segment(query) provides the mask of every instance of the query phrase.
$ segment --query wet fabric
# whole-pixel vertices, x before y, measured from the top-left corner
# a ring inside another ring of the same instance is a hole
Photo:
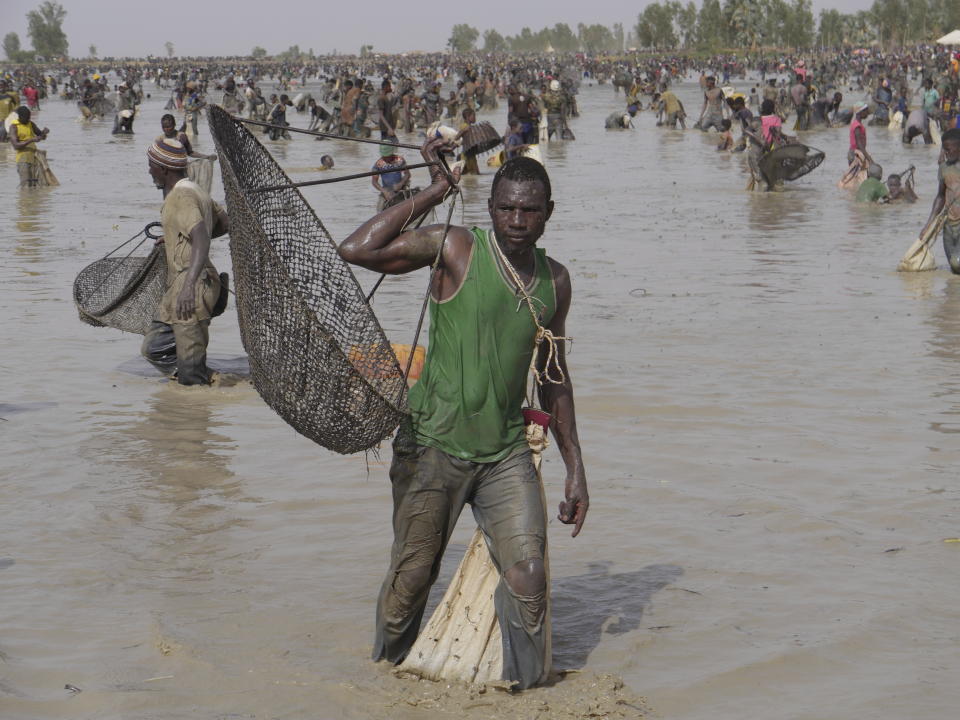
[[[380,184],[385,188],[389,190],[397,190],[403,181],[403,172],[407,165],[404,159],[401,156],[391,162],[388,158],[380,157],[373,165],[371,169],[374,171],[388,171],[382,173],[379,177]]]
[[[607,116],[604,125],[605,129],[624,129],[626,126],[623,120],[625,113],[617,111]]]
[[[863,147],[859,149],[866,150],[866,131],[864,126],[860,119],[854,116],[850,123],[849,140],[849,147],[850,151],[858,149],[856,138],[858,133],[863,137]]]
[[[960,274],[960,224],[952,224],[948,222],[943,225],[943,246],[951,271],[955,274]]]
[[[722,113],[716,113],[708,112],[703,118],[700,124],[700,130],[706,132],[712,127],[716,129],[718,132],[722,131],[722,119],[723,121]]]
[[[889,191],[886,185],[881,181],[875,178],[868,178],[862,182],[857,190],[856,197],[856,202],[869,203],[876,202],[889,196]]]
[[[947,207],[947,222],[951,224],[956,224],[960,223],[960,161],[952,164],[945,162],[940,164],[938,172],[938,182],[945,184],[945,207]]]
[[[206,353],[209,337],[209,321],[203,321],[191,324],[182,324],[172,325],[154,320],[144,337],[141,347],[141,353],[155,367],[167,376],[175,376],[180,385],[205,385],[210,383],[211,372],[206,363]]]
[[[531,565],[542,570],[546,549],[546,517],[539,482],[529,447],[520,447],[498,463],[476,463],[454,457],[435,448],[414,444],[402,427],[394,444],[394,456],[390,473],[394,502],[393,524],[394,540],[390,565],[378,599],[373,659],[401,663],[416,639],[431,586],[438,576],[441,557],[465,503],[471,503],[475,519],[485,537],[493,561],[502,576],[493,599],[501,629],[503,646],[503,679],[516,682],[519,690],[530,687],[544,680],[546,636],[544,622],[546,611],[546,574],[530,572],[524,588],[512,589],[503,575]]]
[[[176,311],[176,300],[186,280],[192,252],[191,231],[201,221],[206,226],[208,234],[212,234],[215,214],[218,208],[207,193],[192,181],[185,179],[178,182],[166,197],[161,212],[168,273],[167,278],[167,289],[160,304],[157,320],[170,324],[187,323],[210,319],[212,310],[220,296],[220,283],[218,275],[209,258],[196,283],[196,307],[192,316],[185,320],[178,318]]]
[[[17,162],[18,175],[20,183],[20,187],[34,187],[40,184],[41,171],[39,163],[35,162]]]
[[[782,122],[779,116],[775,114],[763,116],[761,118],[762,135],[764,140],[768,145],[773,142],[773,128],[777,128],[778,132],[782,127]]]
[[[456,457],[477,462],[497,462],[518,448],[526,445],[525,428],[521,411],[537,328],[526,304],[519,302],[517,290],[498,263],[492,231],[472,228],[474,240],[468,267],[461,286],[452,297],[440,302],[430,298],[430,330],[426,361],[419,381],[409,393],[409,406],[418,443],[438,448]],[[536,247],[534,278],[525,289],[538,309],[541,325],[548,326],[556,310],[556,300],[551,269],[544,250]]]
[[[16,135],[18,141],[21,142],[32,139],[38,136],[32,121],[25,124],[18,122],[12,124],[10,129],[11,133]],[[24,148],[16,150],[16,162],[36,164],[36,143],[31,143]]]
[[[664,111],[667,115],[679,113],[681,109],[680,101],[672,91],[666,90],[661,95],[660,100],[663,104]]]

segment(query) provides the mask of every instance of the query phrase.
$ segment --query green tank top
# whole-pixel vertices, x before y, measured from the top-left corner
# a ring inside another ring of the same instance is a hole
[[[461,286],[451,298],[439,303],[431,297],[429,342],[425,364],[419,380],[409,393],[409,405],[418,444],[439,448],[450,455],[475,462],[496,462],[526,443],[522,412],[536,329],[526,302],[522,302],[492,246],[492,232],[472,227],[474,241],[466,275]],[[535,276],[526,290],[541,311],[540,323],[546,328],[556,312],[556,298],[552,274],[544,249],[535,248]]]

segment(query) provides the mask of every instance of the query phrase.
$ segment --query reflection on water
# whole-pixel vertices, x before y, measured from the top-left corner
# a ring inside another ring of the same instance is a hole
[[[755,232],[763,234],[773,232],[780,233],[794,242],[800,242],[804,239],[798,236],[798,230],[803,227],[803,232],[810,232],[809,223],[817,224],[817,217],[810,215],[814,211],[811,203],[815,200],[810,190],[802,186],[794,186],[788,183],[788,189],[781,192],[751,192],[746,197],[749,204],[749,228]]]
[[[17,217],[15,225],[18,232],[15,238],[17,255],[27,262],[34,263],[42,260],[42,249],[49,240],[48,236],[51,228],[48,215],[52,212],[55,188],[47,187],[17,189]]]
[[[175,581],[211,580],[230,542],[227,531],[241,524],[229,508],[242,498],[242,486],[229,466],[229,456],[236,443],[219,431],[226,426],[216,417],[225,400],[223,394],[207,388],[183,388],[171,382],[159,381],[157,390],[147,399],[146,407],[135,413],[93,415],[90,420],[97,430],[90,442],[90,452],[100,454],[100,463],[113,467],[117,493],[110,516],[119,527],[129,526],[130,537],[121,536],[113,548],[128,558],[134,567],[150,571],[137,582],[182,594]]]
[[[228,482],[233,476],[226,459],[233,444],[228,437],[217,432],[222,425],[216,418],[214,408],[223,401],[217,393],[206,388],[185,388],[171,382],[161,382],[160,387],[148,401],[148,408],[142,415],[141,421],[126,429],[125,433],[138,441],[143,450],[139,460],[144,468],[152,475],[154,487],[163,490],[167,500],[176,504],[188,504],[211,492],[229,497],[237,490],[236,486]]]
[[[912,299],[917,300],[928,298],[933,294],[936,283],[937,274],[933,272],[898,272],[897,275],[902,283],[904,289]]]
[[[929,341],[930,355],[940,361],[940,366],[935,380],[939,389],[934,394],[934,398],[945,407],[940,412],[942,419],[930,422],[930,428],[937,432],[951,434],[960,434],[960,283],[958,278],[951,277],[944,287],[941,300],[932,313],[929,322],[934,332]],[[916,275],[929,275],[933,273],[912,273]]]

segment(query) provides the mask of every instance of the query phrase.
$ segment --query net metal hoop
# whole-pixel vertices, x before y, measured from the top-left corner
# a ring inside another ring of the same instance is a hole
[[[353,272],[341,258],[327,230],[296,187],[256,192],[260,188],[291,184],[288,177],[266,149],[241,122],[214,105],[208,111],[209,123],[219,156],[230,224],[230,246],[241,340],[248,355],[253,385],[268,405],[300,434],[337,453],[348,454],[373,448],[398,426],[406,410],[396,399],[404,396],[405,381],[396,357]]]

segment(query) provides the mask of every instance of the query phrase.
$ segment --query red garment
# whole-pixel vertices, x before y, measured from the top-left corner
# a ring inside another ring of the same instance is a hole
[[[856,140],[856,130],[859,128],[863,135],[863,150],[866,150],[866,134],[865,127],[855,113],[850,125],[850,150],[858,150]]]
[[[768,144],[772,142],[773,138],[771,130],[775,127],[779,129],[782,127],[782,122],[779,116],[775,114],[761,116],[762,132],[764,141]]]
[[[38,92],[33,86],[27,86],[22,90],[26,99],[28,107],[33,108],[38,107]]]

